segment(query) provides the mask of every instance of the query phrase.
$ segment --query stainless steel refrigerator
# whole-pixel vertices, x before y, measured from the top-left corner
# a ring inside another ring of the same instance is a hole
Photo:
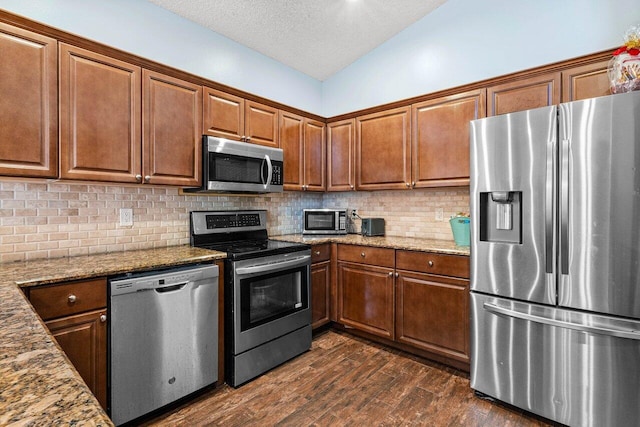
[[[481,393],[558,422],[574,426],[636,426],[640,424],[640,91],[597,98],[477,120],[471,122],[471,367],[471,387]]]

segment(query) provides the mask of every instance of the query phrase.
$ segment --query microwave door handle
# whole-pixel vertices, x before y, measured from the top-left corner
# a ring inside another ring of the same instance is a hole
[[[271,161],[269,155],[265,155],[262,167],[262,172],[264,172],[264,165],[266,164],[267,168],[267,174],[266,181],[264,178],[264,173],[262,175],[264,187],[266,188],[270,185],[272,177],[273,169]]]

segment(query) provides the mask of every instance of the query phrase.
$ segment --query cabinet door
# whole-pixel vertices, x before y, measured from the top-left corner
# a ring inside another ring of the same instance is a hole
[[[280,147],[278,136],[278,109],[252,101],[245,100],[245,135],[247,138],[247,142],[278,148]]]
[[[326,160],[325,127],[324,123],[309,119],[304,119],[304,183],[306,191],[325,191],[326,187]]]
[[[61,169],[60,174],[62,178],[122,182],[138,182],[137,176],[141,176],[141,68],[133,65],[66,44],[60,43],[60,125]]]
[[[328,158],[327,191],[350,191],[355,189],[355,119],[351,119],[327,124],[327,153]]]
[[[363,190],[400,189],[410,188],[410,163],[411,159],[410,116],[410,107],[409,106],[358,117],[356,121],[356,189]]]
[[[45,323],[56,340],[103,408],[106,409],[107,348],[106,343],[106,309],[51,320]]]
[[[423,102],[412,106],[412,126],[413,130],[412,141],[412,187],[451,186],[469,185],[469,121],[485,117],[485,107],[486,99],[485,90],[481,89]]]
[[[562,101],[567,102],[608,95],[610,95],[610,83],[607,72],[608,68],[608,61],[601,61],[596,63],[575,67],[562,71]]]
[[[304,178],[304,146],[303,142],[304,134],[304,130],[303,125],[304,121],[304,117],[291,113],[280,111],[280,144],[283,151],[284,161],[284,190],[303,190]]]
[[[341,261],[338,265],[338,321],[344,325],[358,329],[379,336],[390,339],[394,339],[394,286],[393,269],[362,264],[345,263]]]
[[[494,86],[487,89],[487,115],[492,116],[530,109],[558,104],[560,101],[560,86],[561,82],[560,73],[556,72]]]
[[[58,173],[58,161],[57,44],[56,40],[0,22],[0,50],[2,58],[0,62],[0,138],[0,175],[44,177],[55,178]]]
[[[467,280],[450,278],[406,271],[400,271],[396,283],[397,288],[396,319],[397,341],[404,343],[463,362],[469,363],[469,289]]]
[[[158,73],[143,69],[143,83],[142,87],[143,105],[143,169],[144,181],[153,184],[165,184],[187,186],[197,186],[201,184],[201,155],[202,103],[202,87]]]
[[[244,136],[244,99],[224,92],[204,87],[203,126],[203,134],[237,140],[241,140]]]
[[[317,328],[330,322],[329,314],[330,282],[330,260],[325,262],[315,263],[311,265],[311,293],[312,315],[312,328]]]

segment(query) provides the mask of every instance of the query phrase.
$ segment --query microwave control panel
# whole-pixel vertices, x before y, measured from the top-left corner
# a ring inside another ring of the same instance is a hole
[[[272,161],[272,173],[271,184],[274,185],[283,185],[283,162],[277,161]]]

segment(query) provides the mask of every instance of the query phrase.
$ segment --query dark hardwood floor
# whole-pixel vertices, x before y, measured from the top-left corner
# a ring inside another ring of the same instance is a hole
[[[515,409],[477,398],[470,388],[467,374],[342,332],[330,330],[315,336],[311,350],[237,389],[225,385],[205,393],[189,403],[176,408],[147,422],[145,426],[333,426],[405,426],[412,425],[435,426],[547,426],[545,422]]]

